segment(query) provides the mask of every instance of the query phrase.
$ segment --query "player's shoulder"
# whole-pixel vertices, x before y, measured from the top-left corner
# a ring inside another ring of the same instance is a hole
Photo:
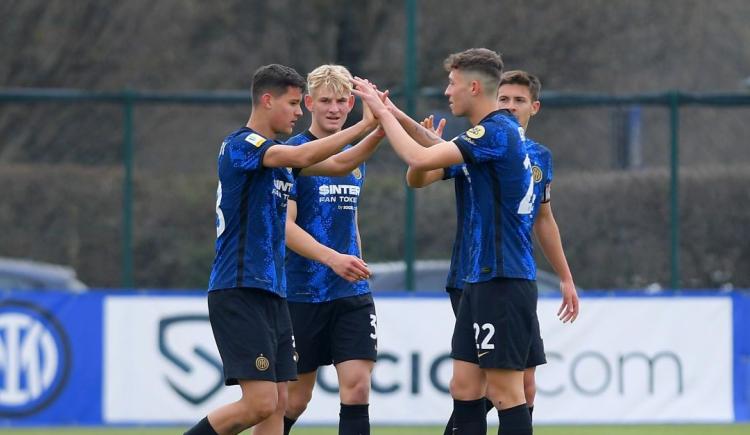
[[[529,149],[542,157],[551,158],[552,153],[548,147],[532,139],[527,137],[527,146]]]
[[[284,144],[291,145],[298,145],[306,143],[318,139],[308,130],[291,137],[284,142]]]
[[[234,147],[246,147],[250,146],[258,148],[271,143],[275,143],[276,142],[247,127],[243,127],[229,134],[226,138],[224,142],[233,146]]]

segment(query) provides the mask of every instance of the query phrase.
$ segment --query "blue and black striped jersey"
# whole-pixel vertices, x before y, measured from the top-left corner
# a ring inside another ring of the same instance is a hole
[[[296,201],[297,207],[296,223],[320,243],[340,253],[360,256],[360,250],[357,238],[357,210],[360,194],[365,178],[365,163],[345,176],[301,176],[296,179],[290,198]],[[289,300],[295,302],[319,303],[346,297],[370,293],[367,281],[347,282],[326,265],[299,255],[290,249],[286,255],[286,268]],[[286,144],[295,145],[301,144],[317,139],[308,131],[289,139]]]
[[[287,199],[293,184],[294,176],[291,168],[266,168],[262,164],[264,154],[272,146],[279,143],[261,135],[246,126],[227,136],[221,146],[218,158],[219,185],[217,190],[216,217],[217,236],[214,260],[209,281],[209,291],[228,288],[250,287],[263,289],[283,297],[287,296],[284,268],[285,242],[285,226]]]

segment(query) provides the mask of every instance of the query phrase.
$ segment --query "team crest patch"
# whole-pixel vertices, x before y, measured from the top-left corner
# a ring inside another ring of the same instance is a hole
[[[484,136],[485,132],[485,128],[482,125],[478,125],[466,131],[466,135],[471,138],[474,139],[478,139]]]
[[[359,168],[355,168],[352,172],[352,175],[358,180],[362,178],[362,173],[360,169]]]
[[[532,171],[533,179],[535,183],[539,183],[542,179],[543,173],[540,167],[535,165],[531,167]]]
[[[255,363],[256,369],[260,371],[266,371],[270,366],[270,361],[266,357],[261,354],[256,360]]]
[[[265,138],[255,133],[250,133],[245,139],[245,141],[249,142],[251,144],[256,147],[260,147],[266,140]]]

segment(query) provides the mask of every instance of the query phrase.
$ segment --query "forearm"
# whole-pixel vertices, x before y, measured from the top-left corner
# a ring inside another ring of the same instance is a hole
[[[561,281],[572,281],[573,279],[563,248],[559,229],[554,218],[550,217],[540,217],[534,226],[534,230],[544,255]]]
[[[433,131],[421,125],[421,124],[400,111],[394,115],[409,136],[422,146],[428,147],[434,145],[443,141],[443,139]]]
[[[299,158],[301,159],[302,167],[306,167],[321,161],[340,151],[346,145],[353,142],[366,133],[372,127],[363,121],[361,121],[348,128],[329,136],[298,146]]]
[[[425,151],[425,148],[414,140],[410,136],[400,125],[394,116],[387,112],[380,117],[381,124],[386,132],[392,147],[398,156],[409,166],[416,167],[421,163],[419,160],[420,154]]]
[[[371,157],[377,149],[383,137],[376,131],[374,131],[369,134],[356,145],[338,154],[333,157],[337,166],[344,172],[349,172]]]
[[[320,243],[313,237],[294,222],[287,222],[286,227],[286,246],[293,251],[298,254],[309,259],[328,265],[329,261],[336,253],[336,251]]]
[[[444,169],[436,169],[427,171],[419,170],[409,167],[407,170],[406,178],[407,184],[410,187],[417,188],[424,187],[438,181],[442,180],[445,172]]]

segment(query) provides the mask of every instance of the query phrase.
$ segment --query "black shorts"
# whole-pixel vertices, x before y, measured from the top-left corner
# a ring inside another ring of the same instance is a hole
[[[538,294],[535,281],[505,278],[493,278],[492,280],[473,284],[467,284],[462,293],[452,340],[452,358],[478,364],[482,368],[498,368],[518,370],[525,370],[532,363],[539,365],[539,355],[534,356],[536,361],[530,361],[532,347],[537,343],[543,359],[543,346],[540,335],[536,310]]]
[[[239,380],[259,380],[282,382],[296,379],[296,368],[293,332],[286,299],[266,290],[251,288],[234,288],[208,292],[209,318],[216,343],[222,360],[226,385],[237,385]]]
[[[307,373],[315,371],[318,367],[350,360],[377,360],[377,338],[376,331],[377,319],[372,294],[368,294],[348,297],[320,303],[305,303],[289,302],[289,308],[295,333],[296,347],[299,357],[297,367],[298,373]]]

